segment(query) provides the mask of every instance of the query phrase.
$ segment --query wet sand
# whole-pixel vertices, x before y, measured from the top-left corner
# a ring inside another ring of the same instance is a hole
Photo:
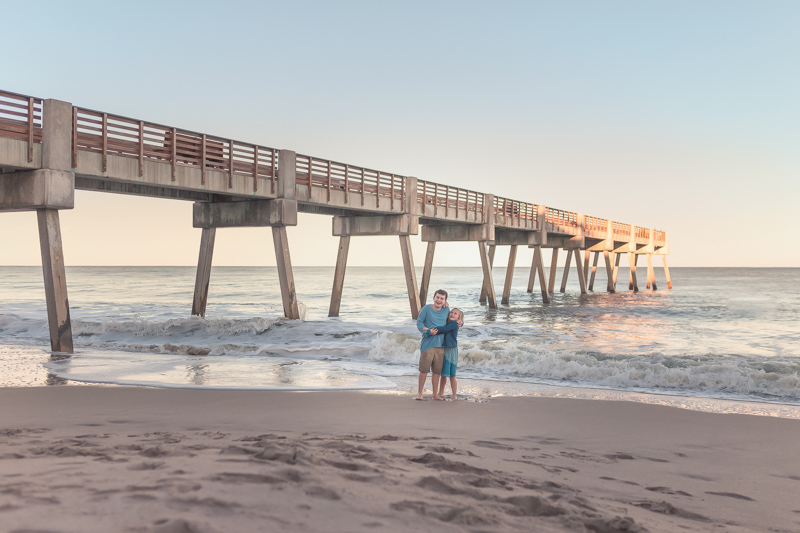
[[[800,441],[800,420],[729,414],[712,414],[638,403],[544,398],[498,398],[485,402],[414,402],[411,396],[357,392],[298,392],[175,390],[100,386],[0,388],[0,527],[3,531],[76,532],[383,531],[800,531],[800,465],[795,444]]]

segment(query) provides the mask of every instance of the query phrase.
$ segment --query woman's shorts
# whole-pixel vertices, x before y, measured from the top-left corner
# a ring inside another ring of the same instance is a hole
[[[444,377],[455,377],[457,368],[458,358],[458,351],[457,347],[444,347],[444,358],[441,375]]]

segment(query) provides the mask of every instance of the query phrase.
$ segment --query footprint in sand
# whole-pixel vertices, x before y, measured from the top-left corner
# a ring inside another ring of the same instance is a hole
[[[669,515],[673,515],[692,520],[704,522],[711,522],[711,520],[705,516],[678,508],[665,501],[657,502],[644,501],[633,503],[633,505],[658,513]]]
[[[511,446],[491,441],[484,441],[480,440],[478,441],[473,441],[471,444],[475,446],[486,448],[503,450],[508,451],[515,449]]]
[[[749,497],[735,493],[726,492],[706,491],[706,494],[728,497],[741,500],[750,501],[756,501]]]
[[[305,492],[306,495],[313,497],[332,501],[336,501],[341,500],[341,496],[336,492],[331,489],[326,488],[318,486],[308,488]]]
[[[683,496],[692,497],[692,494],[682,491],[678,490],[674,490],[667,487],[657,486],[652,487],[646,487],[646,490],[650,491],[655,492],[672,495],[679,495]]]

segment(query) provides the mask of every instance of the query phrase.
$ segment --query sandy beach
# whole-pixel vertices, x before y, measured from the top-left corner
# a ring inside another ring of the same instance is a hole
[[[6,532],[61,532],[386,531],[796,531],[800,529],[800,468],[795,445],[800,439],[800,421],[754,416],[704,413],[638,403],[541,398],[499,398],[484,402],[414,402],[410,396],[359,392],[274,392],[175,390],[117,387],[33,387],[0,389],[0,523]]]

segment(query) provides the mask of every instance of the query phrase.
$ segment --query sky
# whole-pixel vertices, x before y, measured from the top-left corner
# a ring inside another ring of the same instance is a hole
[[[800,244],[790,235],[800,224],[797,206],[800,195],[800,3],[792,1],[570,1],[482,2],[418,1],[234,2],[39,2],[34,10],[25,3],[7,2],[2,11],[4,43],[15,43],[0,65],[0,89],[70,102],[74,105],[526,201],[670,232],[669,266],[800,267]],[[201,231],[192,227],[191,203],[76,191],[75,209],[60,212],[66,265],[195,265]],[[338,243],[327,215],[302,215],[288,233],[293,265],[334,265]],[[275,265],[269,227],[218,230],[213,265]],[[40,259],[35,213],[4,213],[0,215],[0,265],[39,265]],[[401,266],[397,237],[352,238],[348,265]],[[479,266],[476,243],[440,243],[434,266]],[[426,244],[412,236],[415,261],[421,267]],[[529,265],[533,251],[520,248],[516,264]],[[497,265],[507,260],[509,247],[498,247]]]

